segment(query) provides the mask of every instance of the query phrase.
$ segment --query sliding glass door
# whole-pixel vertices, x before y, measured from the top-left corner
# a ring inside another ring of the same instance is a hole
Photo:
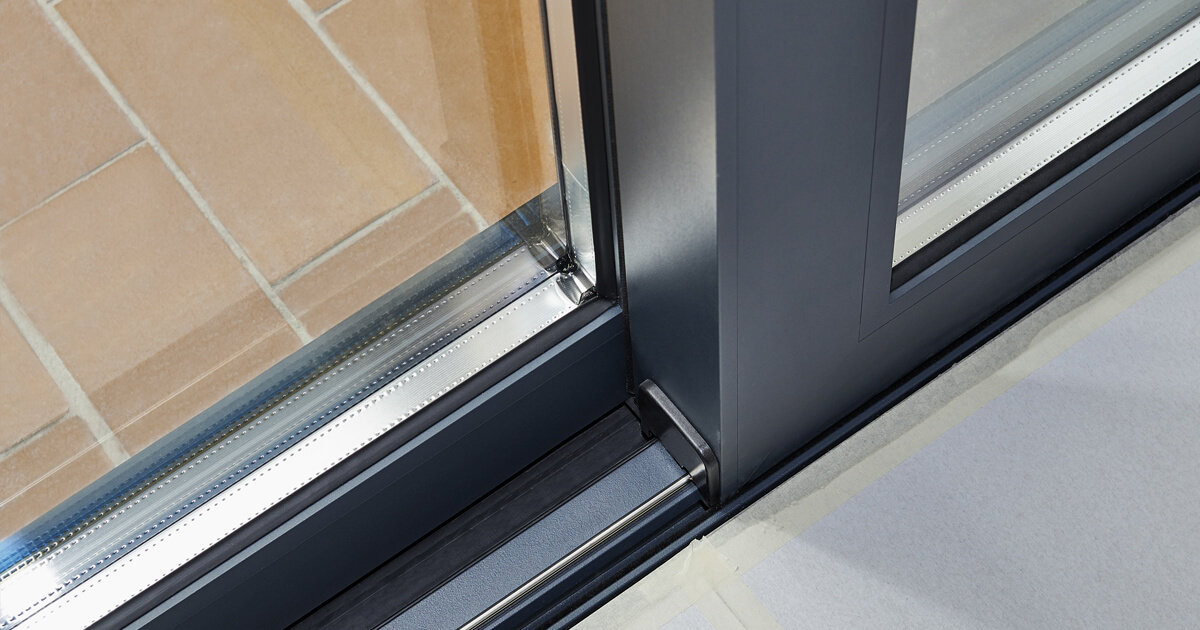
[[[2,467],[60,427],[75,427],[84,446],[61,457],[100,462],[82,482],[12,519],[3,511],[59,471],[52,464],[0,500],[6,538],[0,548],[0,627],[285,627],[407,549],[568,441],[582,441],[605,414],[659,418],[704,453],[702,467],[679,461],[706,498],[637,520],[639,542],[597,565],[576,564],[545,625],[567,623],[764,492],[1195,196],[1200,165],[1200,4],[1195,0],[973,1],[556,0],[393,3],[367,0],[175,5],[24,0],[0,11],[0,28],[28,34],[27,46],[91,82],[91,91],[60,106],[101,101],[119,123],[108,154],[78,153],[84,171],[38,173],[0,151],[0,168],[36,184],[0,202],[0,301],[13,325],[0,321],[7,363],[38,366],[23,401],[5,383]],[[36,132],[46,108],[22,108],[0,96],[1,111]],[[22,77],[62,78],[38,70],[38,56],[11,56]],[[253,356],[233,380],[209,379]],[[155,38],[135,32],[140,19],[158,24]],[[133,430],[165,413],[155,432]]]

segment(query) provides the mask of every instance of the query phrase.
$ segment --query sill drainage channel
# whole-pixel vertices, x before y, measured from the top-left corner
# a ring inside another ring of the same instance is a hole
[[[0,582],[0,628],[84,628],[98,620],[443,395],[576,307],[572,280],[545,272],[526,248],[520,248],[384,338],[335,367],[303,391],[265,412],[242,430],[182,466],[179,470],[50,554],[23,567]],[[365,398],[356,395],[380,383],[386,383]]]

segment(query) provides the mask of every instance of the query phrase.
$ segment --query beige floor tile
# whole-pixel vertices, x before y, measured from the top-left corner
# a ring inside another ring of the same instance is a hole
[[[98,446],[87,427],[80,419],[73,417],[57,423],[31,441],[23,445],[0,462],[0,540],[23,527],[102,475],[112,467],[110,460]]]
[[[58,388],[7,314],[0,309],[0,453],[67,412],[67,406]]]
[[[325,17],[321,23],[488,222],[494,222],[552,185],[556,177],[548,91],[538,0],[353,0]]]
[[[286,0],[199,0],[188,2],[67,0],[56,6],[98,62],[270,281],[275,281],[384,212],[428,186],[431,175]]]
[[[151,149],[143,148],[131,153],[0,232],[0,268],[11,291],[114,430],[153,411],[155,427],[172,427],[187,419],[187,413],[166,420],[160,416],[194,385],[203,381],[211,395],[208,405],[220,398],[217,393],[237,385],[259,367],[277,360],[298,344],[293,335],[289,344],[275,337],[287,326]],[[210,389],[216,381],[226,386]],[[185,409],[196,409],[197,400]]]
[[[396,286],[476,233],[475,225],[467,215],[459,210],[458,204],[448,191],[441,189],[373,231],[281,290],[281,296],[313,335],[322,333]]]
[[[80,60],[60,37],[33,0],[7,0],[0,3],[0,148],[0,225],[16,217],[137,141],[139,136]]]

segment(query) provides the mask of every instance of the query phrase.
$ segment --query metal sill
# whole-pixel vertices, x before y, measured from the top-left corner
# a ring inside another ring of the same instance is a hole
[[[391,627],[416,628],[512,626],[521,622],[598,568],[596,564],[651,534],[656,524],[684,507],[699,503],[699,494],[686,473],[660,444],[643,434],[642,425],[625,404],[602,417],[448,522],[291,626],[292,630]]]

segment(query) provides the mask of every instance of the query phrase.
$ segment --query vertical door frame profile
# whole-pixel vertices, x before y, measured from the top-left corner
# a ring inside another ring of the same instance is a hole
[[[659,384],[714,449],[722,465],[722,496],[735,492],[887,390],[899,386],[935,356],[961,344],[967,335],[1200,172],[1200,88],[1191,90],[1060,178],[963,246],[893,292],[891,266],[916,0],[854,0],[842,3],[746,2],[735,0],[640,2],[608,0],[608,36],[634,380],[649,378]]]
[[[719,147],[737,136],[717,134],[731,127],[717,123],[719,76],[729,68],[716,69],[720,34],[729,32],[719,6],[711,1],[642,3],[635,0],[608,0],[606,17],[624,261],[634,383],[649,379],[657,382],[715,451],[723,467],[721,495],[736,489],[736,393],[730,367],[735,364],[731,322],[736,257],[718,258],[718,239],[736,234],[725,222],[734,216],[717,199],[737,176],[735,169],[724,170],[718,186]],[[728,250],[737,243],[725,240],[719,244]]]

